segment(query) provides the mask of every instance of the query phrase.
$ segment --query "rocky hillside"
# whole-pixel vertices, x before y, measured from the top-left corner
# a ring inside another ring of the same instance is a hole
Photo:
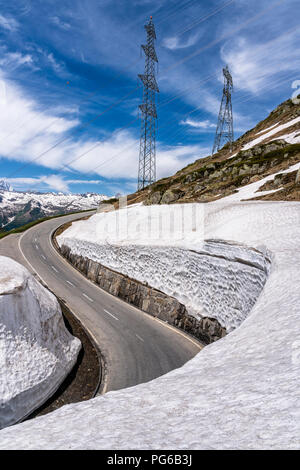
[[[69,195],[52,193],[37,193],[10,191],[0,188],[0,231],[7,231],[16,228],[40,218],[84,210],[97,208],[100,202],[108,197],[98,194],[73,194]]]
[[[226,144],[218,153],[198,160],[179,171],[175,175],[158,181],[144,190],[129,196],[129,203],[144,201],[145,204],[167,204],[177,202],[207,202],[217,200],[227,196],[240,193],[242,199],[296,200],[300,200],[300,104],[294,104],[291,100],[287,100],[271,112],[269,116],[234,142],[232,152]]]

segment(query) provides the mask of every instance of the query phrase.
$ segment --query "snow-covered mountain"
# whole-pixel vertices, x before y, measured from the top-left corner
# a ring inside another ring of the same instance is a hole
[[[4,179],[0,180],[0,191],[11,191],[13,190],[11,186],[4,180],[2,180]]]
[[[4,180],[0,185],[0,228],[6,231],[20,226],[43,217],[68,213],[72,212],[97,208],[100,202],[107,198],[107,196],[93,193],[81,194],[46,193],[24,192],[20,192],[8,190]]]

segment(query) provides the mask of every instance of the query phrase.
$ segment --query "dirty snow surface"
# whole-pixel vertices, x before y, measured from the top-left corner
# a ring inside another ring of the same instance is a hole
[[[273,129],[268,132],[261,135],[255,139],[246,144],[242,147],[242,150],[247,150],[262,142],[268,138],[277,134],[281,131],[285,129],[293,126],[300,122],[300,117],[298,117],[286,123],[277,126]],[[287,141],[290,143],[297,143],[300,141],[299,130],[292,133],[290,133],[286,135],[278,137],[278,139],[282,139]],[[292,140],[290,140],[286,139],[291,135],[292,136]],[[294,136],[298,135],[298,138]]]
[[[0,428],[16,423],[37,408],[51,396],[61,383],[74,365],[81,346],[80,341],[72,336],[65,328],[59,304],[54,296],[36,281],[26,268],[9,258],[0,256]]]
[[[58,238],[58,242],[71,248],[72,253],[85,256],[106,266],[158,289],[176,298],[185,305],[189,313],[197,318],[206,317],[216,318],[227,331],[233,331],[247,316],[264,286],[269,271],[270,263],[269,254],[240,245],[213,240],[203,241],[203,207],[198,204],[178,205],[136,206],[116,212],[96,214],[88,220],[76,222]]]
[[[247,318],[238,328],[222,339],[206,347],[196,356],[182,367],[148,383],[127,389],[109,393],[86,402],[68,405],[50,414],[0,431],[0,447],[4,449],[171,449],[298,449],[300,445],[300,409],[299,398],[300,376],[300,343],[299,339],[300,275],[300,204],[296,202],[276,202],[255,201],[229,204],[219,202],[206,204],[204,214],[205,238],[238,242],[262,250],[269,250],[272,254],[271,270],[263,290]]]

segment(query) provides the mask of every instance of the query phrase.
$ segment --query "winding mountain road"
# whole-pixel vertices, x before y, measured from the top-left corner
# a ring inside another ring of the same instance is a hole
[[[63,223],[83,217],[83,214],[75,214],[49,220],[33,227],[22,234],[8,236],[0,241],[0,255],[9,256],[24,265],[59,297],[64,300],[70,309],[88,330],[97,344],[104,358],[106,366],[105,379],[102,384],[101,393],[128,387],[151,380],[181,366],[198,353],[202,346],[195,340],[176,329],[146,314],[104,291],[83,276],[61,257],[52,245],[51,233]]]

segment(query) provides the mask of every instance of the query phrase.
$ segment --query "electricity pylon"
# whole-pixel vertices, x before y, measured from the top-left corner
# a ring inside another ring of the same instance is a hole
[[[145,67],[144,74],[137,75],[141,80],[143,84],[143,102],[139,107],[141,114],[141,129],[140,144],[139,159],[138,182],[138,190],[144,189],[148,185],[153,183],[156,179],[156,125],[157,115],[155,99],[156,95],[159,91],[155,76],[155,65],[158,61],[154,45],[156,35],[153,21],[151,16],[148,24],[144,25],[147,33],[147,44],[142,46],[145,56]]]
[[[213,149],[212,154],[219,150],[225,143],[229,143],[230,147],[230,151],[232,151],[232,144],[234,140],[233,124],[232,105],[231,95],[233,91],[233,81],[227,65],[224,69],[223,67],[224,83],[223,94],[219,113],[217,126]]]

